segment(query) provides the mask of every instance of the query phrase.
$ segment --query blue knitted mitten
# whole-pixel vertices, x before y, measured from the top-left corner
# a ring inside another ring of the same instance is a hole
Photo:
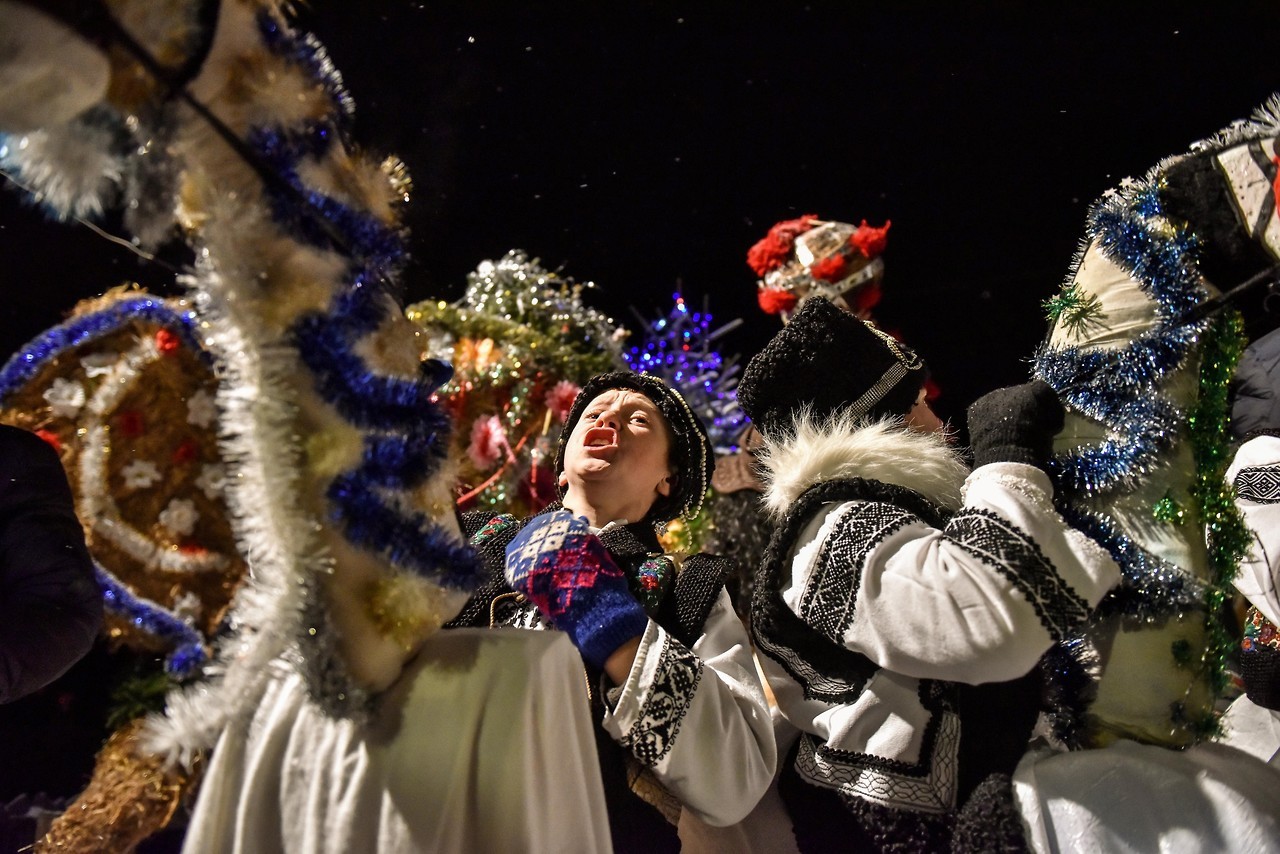
[[[547,621],[568,634],[584,659],[598,667],[626,641],[644,633],[648,620],[643,608],[630,592],[625,574],[616,564],[598,537],[591,533],[585,520],[564,509],[532,519],[506,548],[505,574],[512,587],[533,602]]]

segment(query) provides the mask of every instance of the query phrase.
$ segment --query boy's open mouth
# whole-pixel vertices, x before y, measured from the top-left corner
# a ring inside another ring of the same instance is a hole
[[[600,450],[617,448],[617,431],[608,427],[595,427],[587,431],[583,438],[583,447],[589,450]]]

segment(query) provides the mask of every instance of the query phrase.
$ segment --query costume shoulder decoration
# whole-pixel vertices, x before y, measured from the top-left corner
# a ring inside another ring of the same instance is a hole
[[[163,713],[134,723],[133,759],[189,761],[255,706],[273,667],[293,666],[304,675],[314,699],[334,715],[360,715],[369,698],[391,683],[422,642],[458,611],[482,573],[458,528],[452,492],[451,421],[435,397],[452,367],[428,355],[424,330],[407,320],[395,296],[407,249],[400,214],[412,188],[401,162],[364,151],[351,138],[354,104],[320,43],[289,25],[281,3],[108,1],[100,4],[2,4],[9,32],[30,49],[4,54],[10,79],[53,80],[55,86],[7,88],[0,102],[0,167],[55,219],[88,219],[119,209],[130,240],[144,251],[182,240],[194,261],[174,281],[182,297],[165,299],[128,289],[80,307],[73,319],[32,342],[5,365],[1,387],[5,418],[38,430],[64,454],[97,561],[115,639],[162,652],[173,685]],[[91,785],[79,812],[88,815],[116,800],[118,813],[134,801]],[[101,844],[123,851],[132,842],[115,831]],[[35,99],[35,91],[62,91],[66,97]]]
[[[1082,243],[1060,292],[1046,303],[1051,329],[1034,358],[1034,373],[1054,387],[1069,410],[1065,427],[1056,439],[1052,473],[1058,505],[1069,521],[1106,547],[1122,568],[1123,582],[1105,599],[1089,629],[1057,647],[1050,657],[1056,699],[1055,732],[1069,746],[1097,746],[1121,737],[1170,746],[1183,747],[1215,734],[1218,703],[1229,685],[1225,666],[1234,640],[1221,620],[1222,608],[1248,537],[1222,478],[1227,464],[1227,385],[1244,345],[1242,316],[1229,299],[1274,276],[1280,245],[1280,223],[1276,215],[1276,168],[1280,102],[1274,99],[1252,117],[1156,165],[1143,179],[1127,179],[1091,206]]]

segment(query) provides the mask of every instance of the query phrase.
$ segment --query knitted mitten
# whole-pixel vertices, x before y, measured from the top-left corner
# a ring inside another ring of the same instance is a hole
[[[1026,383],[995,390],[976,400],[968,410],[970,441],[974,456],[974,468],[991,462],[1004,461],[1020,462],[1044,468],[1052,453],[1052,439],[1064,424],[1064,410],[1054,390],[1040,379]]]
[[[641,605],[630,593],[625,574],[616,564],[598,537],[591,533],[585,520],[564,509],[533,518],[506,548],[505,574],[512,587],[533,602],[547,621],[570,636],[585,660],[599,667],[625,641],[644,633],[648,619]]]

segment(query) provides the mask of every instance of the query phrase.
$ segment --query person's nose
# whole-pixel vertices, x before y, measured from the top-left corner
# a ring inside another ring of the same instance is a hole
[[[618,429],[619,420],[616,413],[612,410],[605,410],[596,417],[595,426],[600,427],[608,427],[615,430]]]

